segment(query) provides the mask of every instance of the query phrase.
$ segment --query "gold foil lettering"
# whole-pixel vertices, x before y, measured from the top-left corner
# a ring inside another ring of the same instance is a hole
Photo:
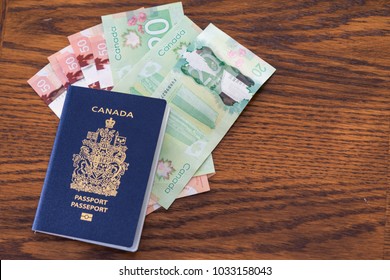
[[[125,117],[134,118],[134,116],[132,112],[131,111],[129,112],[125,110],[114,109],[110,108],[101,107],[97,106],[94,106],[90,109],[95,113],[100,113],[104,114],[120,116],[121,117]]]

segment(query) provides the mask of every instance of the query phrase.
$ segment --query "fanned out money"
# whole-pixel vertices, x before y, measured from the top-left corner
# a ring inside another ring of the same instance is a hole
[[[197,25],[184,15],[182,4],[179,2],[160,6],[102,16],[102,23],[69,36],[70,45],[48,57],[49,63],[27,82],[58,117],[60,117],[68,86],[74,85],[166,99],[171,108],[171,112],[159,160],[151,197],[147,210],[148,214],[162,206],[166,209],[178,198],[210,191],[208,179],[215,171],[211,153],[238,117],[255,93],[275,71],[273,67],[237,42],[212,24],[202,31]]]

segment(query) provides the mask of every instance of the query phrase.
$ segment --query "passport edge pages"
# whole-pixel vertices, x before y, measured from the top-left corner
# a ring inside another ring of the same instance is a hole
[[[127,246],[121,245],[114,242],[97,240],[79,237],[75,234],[64,234],[61,229],[57,230],[56,229],[50,230],[45,229],[50,222],[43,219],[42,214],[46,211],[50,211],[50,202],[46,194],[49,188],[65,188],[62,186],[54,186],[49,183],[53,181],[52,177],[58,175],[53,173],[53,165],[56,164],[56,154],[61,153],[61,148],[59,145],[61,138],[65,138],[70,136],[64,135],[64,128],[68,123],[67,115],[71,109],[69,104],[75,102],[72,91],[89,91],[93,92],[102,91],[72,86],[70,86],[64,105],[63,113],[59,123],[47,169],[45,178],[32,227],[33,231],[52,235],[94,244],[132,252],[137,251],[139,244],[148,204],[153,185],[159,157],[169,116],[170,108],[165,100],[153,98],[155,100],[164,101],[165,105],[162,114],[161,123],[153,157],[146,185],[138,218],[134,232],[132,246]],[[104,92],[105,95],[112,94],[128,96],[138,98],[145,98],[150,99],[150,97],[145,97],[125,94],[114,92]],[[84,93],[76,93],[87,95],[91,93],[86,92]],[[88,139],[89,139],[91,131],[88,131]],[[79,220],[83,220],[83,212]],[[84,221],[88,221],[88,217],[84,217]],[[68,178],[69,183],[73,178],[73,173],[72,178]],[[127,171],[128,163],[125,163]],[[107,120],[106,121],[106,131],[107,129]],[[86,131],[91,129],[85,128]],[[64,209],[65,213],[68,210]],[[126,146],[125,151],[128,150]]]

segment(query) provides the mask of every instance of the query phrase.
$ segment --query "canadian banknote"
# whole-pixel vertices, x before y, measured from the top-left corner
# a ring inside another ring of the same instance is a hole
[[[108,56],[107,46],[106,45],[106,41],[103,33],[94,36],[90,38],[91,45],[95,62],[95,65],[98,77],[100,88],[109,91],[113,88],[113,82],[110,63]]]
[[[67,89],[69,85],[74,85],[82,87],[89,87],[93,88],[96,86],[93,84],[88,84],[88,83],[84,76],[73,49],[71,45],[70,45],[48,57],[51,66],[54,72],[65,88]],[[66,95],[66,91],[62,94],[61,98],[57,98],[55,103],[50,107],[59,118],[62,111],[63,105]]]
[[[103,34],[103,29],[102,24],[98,24],[98,25],[91,27],[76,33],[69,36],[68,35],[68,39],[76,57],[79,65],[88,85],[88,87],[93,88],[100,88],[99,80],[94,57],[92,46],[90,39],[95,36]]]
[[[156,47],[145,60],[150,61],[151,66],[146,67],[147,62],[143,61],[145,74],[149,79],[132,80],[130,85],[124,86],[121,82],[116,90],[166,99],[172,110],[171,111],[160,157],[170,162],[173,171],[169,180],[156,180],[152,190],[152,198],[166,209],[170,206],[205,159],[218,144],[256,92],[275,71],[273,67],[234,40],[211,23],[189,46],[177,42],[170,44],[166,44],[167,48]],[[168,72],[164,66],[173,55],[179,55],[178,62]],[[154,86],[151,81],[159,80]]]
[[[33,89],[57,116],[60,117],[60,115],[66,94],[66,89],[63,85],[59,78],[58,78],[50,64],[48,64],[43,68],[31,78],[27,81]]]
[[[171,144],[163,147],[160,157],[171,160],[173,166],[177,166],[177,170],[172,176],[172,180],[155,186],[153,190],[153,197],[157,198],[157,202],[166,208],[168,208],[202,163],[222,139],[253,96],[275,71],[273,67],[213,25],[211,23],[186,50],[181,51],[181,58],[159,86],[153,93],[152,97],[163,98],[167,100],[173,112],[170,122],[181,128],[173,130],[168,127],[164,142]]]
[[[191,21],[188,17],[184,16],[166,35],[161,41],[156,44],[154,48],[147,53],[115,86],[113,90],[120,92],[148,96],[152,96],[154,92],[163,81],[165,77],[179,60],[181,52],[185,51],[190,44],[202,31],[196,24]],[[209,174],[215,171],[212,156],[210,155],[198,169],[194,176],[205,174]],[[181,128],[169,119],[168,124],[168,128],[170,131]],[[155,184],[168,180],[169,177],[156,177]],[[171,161],[165,159],[166,165],[172,165]],[[159,162],[164,161],[163,157]],[[176,135],[181,135],[181,133],[176,133]],[[167,142],[166,146],[171,145]],[[173,173],[174,167],[170,172]]]
[[[184,188],[181,192],[177,198],[181,198],[190,196],[210,191],[210,187],[207,175],[203,175],[201,176],[197,176],[192,178]],[[152,199],[150,199],[148,205],[146,213],[147,215],[162,207],[157,202]]]
[[[61,82],[64,87],[67,88],[70,84],[67,78],[63,72],[61,67],[58,61],[57,62],[57,57],[59,54],[59,52],[56,52],[48,57],[49,62],[52,69],[58,78]]]
[[[67,88],[70,84],[75,85],[82,87],[88,87],[88,84],[81,70],[81,68],[78,62],[75,54],[71,45],[69,45],[52,55],[47,58],[55,71],[55,73],[59,75],[61,80],[63,81],[63,85]]]
[[[160,41],[167,32],[184,16],[183,8],[181,2],[132,11],[119,13],[110,15],[102,16],[103,27],[105,36],[114,84],[120,80],[156,43]]]

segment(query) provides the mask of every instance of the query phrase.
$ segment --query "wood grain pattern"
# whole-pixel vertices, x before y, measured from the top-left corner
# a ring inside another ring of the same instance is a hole
[[[47,63],[46,57],[68,44],[66,36],[99,23],[101,15],[155,5],[155,1],[138,2],[100,0],[20,1],[2,1],[0,21],[2,31],[0,61],[0,179],[1,191],[0,258],[5,259],[384,259],[390,259],[390,214],[389,162],[390,6],[387,1],[182,1],[186,14],[203,29],[212,22],[275,67],[277,71],[267,84],[261,89],[214,152],[217,174],[211,178],[211,192],[193,197],[177,200],[168,211],[161,210],[147,217],[139,251],[134,254],[32,232],[31,228],[57,127],[59,121],[28,85],[26,81]]]

